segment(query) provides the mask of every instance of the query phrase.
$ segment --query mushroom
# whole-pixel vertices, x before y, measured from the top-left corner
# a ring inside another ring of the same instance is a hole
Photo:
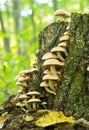
[[[42,58],[42,60],[51,59],[57,59],[57,56],[54,54],[50,52],[48,52],[44,54]]]
[[[44,87],[47,92],[55,95],[57,94],[53,91],[49,89],[49,83],[48,85],[47,81],[43,81],[40,85],[42,87]]]
[[[52,91],[55,92],[56,92],[55,85],[54,81],[56,80],[57,82],[59,80],[58,76],[51,74],[50,75],[46,75],[43,77],[43,81],[44,80],[48,81],[49,86]]]
[[[57,53],[58,58],[62,61],[65,61],[64,57],[62,56],[61,52],[64,52],[65,56],[67,56],[67,53],[66,48],[60,47],[61,46],[57,46],[53,48],[52,48],[51,52]]]
[[[61,42],[57,45],[61,47],[66,47],[67,46],[67,42],[63,41],[65,42]]]
[[[16,85],[24,87],[27,87],[27,83],[23,81],[19,81],[21,82],[17,81],[16,84]]]
[[[40,96],[41,94],[37,91],[31,91],[25,94],[28,96],[31,96],[33,98],[31,99],[36,99],[36,96]]]
[[[49,66],[50,70],[53,75],[57,75],[56,72],[57,74],[55,66],[63,66],[64,64],[64,62],[60,62],[59,60],[55,59],[49,59],[45,61],[44,60],[43,66],[45,67]]]
[[[27,81],[29,78],[28,76],[22,76],[18,78],[18,81],[21,82]]]
[[[68,12],[62,9],[59,9],[55,11],[54,15],[56,16],[60,16],[62,19],[63,20],[68,19],[66,18],[70,18],[71,14]]]
[[[59,41],[60,39],[60,42],[64,41],[68,41],[69,39],[69,35],[65,35],[61,37],[60,37]]]
[[[42,101],[39,99],[32,99],[28,100],[27,104],[31,106],[32,106],[32,110],[34,111],[38,109],[39,107],[39,103]],[[31,109],[30,108],[30,110],[31,110]]]

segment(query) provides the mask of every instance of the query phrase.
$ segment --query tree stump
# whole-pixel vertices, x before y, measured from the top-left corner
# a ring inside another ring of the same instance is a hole
[[[46,92],[44,88],[40,87],[40,83],[42,82],[43,73],[44,69],[42,65],[43,64],[42,57],[46,52],[50,52],[51,49],[59,44],[59,40],[65,31],[68,24],[68,22],[63,22],[59,23],[55,22],[49,25],[40,33],[39,38],[39,49],[36,55],[38,62],[39,73],[38,73],[36,81],[33,82],[35,83],[29,83],[29,86],[33,86],[28,90],[35,90],[33,89],[40,91],[42,95],[41,100],[47,102],[47,109],[59,111],[63,111],[66,116],[72,116],[76,119],[83,118],[87,120],[89,120],[89,71],[87,71],[87,67],[89,66],[89,15],[87,14],[79,14],[73,13],[71,16],[70,29],[69,27],[70,39],[70,45],[68,49],[69,50],[68,55],[66,58],[66,60],[65,64],[63,68],[63,72],[61,82],[58,86],[56,95],[51,94]],[[26,128],[21,125],[19,129],[18,127],[19,130],[23,128],[24,128],[24,130],[50,130],[89,130],[89,127],[79,125],[77,126],[72,126],[64,128],[55,128],[54,126],[45,128],[39,128],[35,126],[34,127],[34,123],[25,123],[26,127]],[[3,130],[7,130],[8,126],[6,129],[1,129]],[[11,122],[10,122],[10,123],[14,124]],[[14,125],[12,125],[13,127],[14,127]],[[12,129],[13,130],[14,128],[12,128]],[[33,87],[34,85],[34,89]]]

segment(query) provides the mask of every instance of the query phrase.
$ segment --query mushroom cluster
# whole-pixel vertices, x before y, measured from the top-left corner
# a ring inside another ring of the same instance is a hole
[[[38,71],[38,69],[36,68],[31,68],[33,69],[24,70],[20,71],[18,76],[16,76],[15,80],[17,81],[16,84],[17,85],[21,86],[20,87],[20,89],[18,91],[18,95],[23,94],[24,94],[29,90],[28,85],[29,81],[33,81],[34,80],[36,75],[35,75]]]
[[[33,63],[33,68],[27,70],[23,70],[19,72],[19,75],[15,77],[16,83],[16,85],[20,86],[20,88],[17,93],[16,97],[14,98],[16,101],[16,106],[20,106],[24,111],[24,106],[27,110],[31,111],[34,111],[38,109],[39,107],[39,105],[41,101],[39,98],[41,94],[37,91],[33,90],[35,91],[29,91],[29,82],[34,82],[35,78],[36,80],[36,75],[38,72],[38,67],[36,59],[35,60]]]
[[[17,100],[16,106],[19,106],[23,109],[21,110],[25,110],[24,108],[25,106],[26,110],[33,111],[37,111],[35,110],[39,109],[39,104],[41,103],[40,96],[41,95],[40,92],[36,91],[30,91],[25,94],[23,94],[18,97],[18,102]]]
[[[69,25],[68,25],[65,32],[64,33],[62,37],[60,37],[59,42],[59,44],[55,47],[52,48],[50,52],[45,53],[42,58],[43,62],[44,60],[43,64],[44,70],[44,75],[42,80],[42,84],[41,82],[40,86],[45,88],[46,91],[52,94],[56,95],[56,91],[57,87],[59,84],[62,78],[63,67],[65,64],[66,56],[68,55],[69,39]]]
[[[55,11],[54,15],[59,17],[57,20],[57,22],[65,21],[70,19],[71,14],[68,12],[62,9],[59,9]]]

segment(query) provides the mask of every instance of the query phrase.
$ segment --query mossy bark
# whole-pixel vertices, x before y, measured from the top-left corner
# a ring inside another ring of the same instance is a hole
[[[70,42],[69,51],[64,68],[63,67],[64,71],[62,78],[61,83],[58,87],[56,96],[49,94],[44,90],[43,89],[45,88],[40,88],[48,104],[47,108],[59,111],[62,110],[65,114],[69,116],[71,115],[75,117],[77,119],[83,117],[88,120],[89,120],[89,71],[87,71],[87,67],[89,63],[89,15],[87,14],[72,14],[71,19],[69,33],[70,31]],[[49,25],[40,33],[39,42],[39,51],[37,54],[38,59],[39,63],[40,73],[39,75],[41,83],[43,75],[43,70],[44,70],[42,66],[43,61],[41,60],[42,56],[52,48],[58,44],[60,36],[62,36],[68,24],[67,22],[62,22],[60,23],[53,23]]]

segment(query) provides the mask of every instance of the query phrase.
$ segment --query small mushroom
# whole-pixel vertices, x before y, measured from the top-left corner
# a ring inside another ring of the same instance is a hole
[[[17,80],[16,85],[24,87],[27,87],[27,83],[23,81],[18,81]]]
[[[65,35],[61,37],[60,37],[59,41],[60,39],[60,43],[61,42],[70,40],[69,39],[69,35]]]
[[[27,81],[29,78],[29,76],[22,76],[20,77],[19,77],[18,81],[21,82]]]
[[[47,92],[55,95],[57,94],[53,91],[49,89],[49,84],[45,81],[44,81],[39,85],[42,87],[44,87]]]
[[[67,56],[67,53],[66,48],[60,47],[61,46],[57,46],[53,48],[52,48],[51,52],[57,53],[58,58],[62,61],[65,61],[65,59],[62,55],[61,52],[64,52],[65,56]]]
[[[57,59],[57,56],[54,54],[50,52],[48,52],[43,55],[42,60],[53,59]]]
[[[38,109],[39,107],[39,103],[42,101],[39,99],[32,99],[28,100],[27,104],[31,106],[32,106],[32,110],[34,111]]]
[[[60,16],[62,20],[64,20],[68,18],[70,18],[71,14],[68,12],[62,9],[59,9],[55,11],[54,15],[56,16]]]
[[[54,86],[55,82],[54,84],[55,79],[57,82],[59,80],[58,76],[51,74],[53,75],[46,75],[43,77],[43,81],[44,80],[48,81],[49,86],[52,91],[56,92],[55,85]]]
[[[31,96],[33,98],[31,99],[36,99],[36,96],[40,96],[41,94],[37,91],[31,91],[25,94],[28,96]]]
[[[66,47],[67,46],[67,42],[61,42],[57,45],[61,47]]]
[[[44,60],[43,66],[45,67],[49,66],[50,70],[52,74],[57,75],[56,69],[55,66],[63,66],[64,64],[64,62],[60,62],[59,60],[55,59],[49,59],[45,61]]]

